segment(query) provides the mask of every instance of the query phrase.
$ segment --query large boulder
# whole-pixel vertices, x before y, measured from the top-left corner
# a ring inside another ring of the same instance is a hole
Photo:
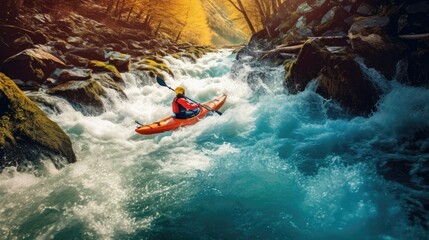
[[[303,91],[309,82],[318,79],[318,84],[316,92],[328,99],[333,99],[349,112],[355,115],[360,115],[367,116],[374,110],[379,97],[379,91],[362,71],[359,65],[355,62],[354,57],[350,50],[346,49],[331,52],[318,40],[309,40],[304,45],[295,62],[288,63],[285,67],[287,70],[285,83],[284,84],[288,91],[293,94]]]
[[[322,69],[318,87],[317,92],[326,98],[335,100],[348,111],[354,115],[362,115],[367,116],[376,110],[376,105],[379,99],[381,93],[377,87],[373,84],[363,72],[360,67],[356,62],[352,53],[347,49],[329,55],[325,65]]]
[[[299,54],[295,63],[289,64],[287,69],[285,85],[289,92],[294,94],[305,90],[305,88],[310,81],[316,78],[319,74],[321,70],[326,63],[327,56],[329,55],[329,52],[325,46],[318,40],[313,41],[306,41]]]
[[[47,92],[49,94],[60,96],[64,98],[70,102],[75,109],[79,111],[83,114],[87,116],[92,116],[99,115],[105,112],[105,107],[102,98],[108,95],[98,82],[94,80],[90,80],[88,81],[69,81],[49,89]]]
[[[69,163],[76,162],[76,158],[69,138],[57,124],[49,119],[43,111],[33,102],[7,77],[2,73],[0,73],[0,157],[0,171],[7,166],[17,166],[18,170],[33,169],[33,167],[37,167],[41,160],[50,159],[58,169]]]
[[[403,56],[407,48],[407,47],[393,32],[393,25],[394,25],[388,17],[384,16],[372,16],[370,17],[366,17],[358,18],[353,24],[349,30],[349,36],[353,50],[365,59],[365,63],[370,67],[374,68],[381,72],[386,78],[391,79],[394,77],[396,70],[396,64]]]
[[[7,75],[8,77],[13,78],[20,79],[25,82],[32,81],[42,84],[51,74],[56,68],[65,68],[65,63],[53,55],[49,53],[38,48],[34,48],[32,49],[27,49],[17,54],[6,59],[0,67],[0,71]]]

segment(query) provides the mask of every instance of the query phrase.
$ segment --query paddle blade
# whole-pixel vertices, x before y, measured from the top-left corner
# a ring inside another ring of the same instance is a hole
[[[158,76],[156,76],[157,83],[162,86],[167,87],[168,87],[164,80],[160,77]]]
[[[220,116],[223,114],[219,111],[215,110],[215,112]]]

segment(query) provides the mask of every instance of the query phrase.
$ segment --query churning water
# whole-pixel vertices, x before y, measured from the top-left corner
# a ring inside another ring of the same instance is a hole
[[[171,58],[165,58],[176,76],[165,80],[170,87],[181,85],[187,89],[187,96],[202,103],[227,92],[228,98],[220,116],[211,116],[196,124],[176,131],[150,136],[136,135],[134,119],[148,124],[170,114],[174,92],[157,84],[143,73],[135,72],[125,73],[127,100],[121,100],[110,93],[113,99],[106,112],[99,116],[84,116],[63,100],[55,98],[59,112],[48,112],[50,117],[60,125],[71,138],[78,162],[58,171],[47,160],[43,172],[36,177],[32,174],[16,172],[13,168],[5,169],[0,176],[0,239],[426,239],[428,232],[418,221],[411,221],[408,189],[397,182],[387,180],[379,174],[378,168],[391,159],[412,159],[417,162],[428,158],[429,154],[417,150],[411,153],[401,140],[414,133],[429,128],[429,91],[385,81],[369,70],[368,74],[383,82],[386,91],[375,113],[368,118],[347,116],[339,107],[316,94],[310,85],[306,91],[295,95],[286,94],[282,87],[283,72],[282,68],[256,67],[248,64],[234,65],[235,56],[229,50],[206,54],[196,64]],[[420,143],[420,147],[427,149],[429,144],[427,140]]]

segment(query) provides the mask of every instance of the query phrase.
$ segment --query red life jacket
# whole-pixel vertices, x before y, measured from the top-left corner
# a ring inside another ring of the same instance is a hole
[[[172,103],[172,109],[173,113],[178,114],[182,112],[186,112],[187,109],[181,105],[181,104],[177,102],[179,98],[185,98],[182,96],[178,96],[176,97],[175,97]]]

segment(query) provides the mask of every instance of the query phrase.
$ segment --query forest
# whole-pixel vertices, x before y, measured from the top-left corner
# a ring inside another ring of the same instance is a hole
[[[39,7],[42,6],[48,11],[61,15],[64,13],[72,11],[84,12],[93,18],[100,20],[109,25],[118,25],[141,29],[150,31],[155,34],[164,33],[177,42],[189,42],[210,45],[214,36],[214,24],[209,24],[218,21],[226,21],[228,25],[234,27],[237,32],[242,32],[245,40],[258,31],[267,27],[271,21],[269,20],[289,5],[296,4],[294,0],[290,1],[282,0],[253,0],[249,1],[235,0],[102,0],[97,3],[100,8],[89,8],[85,9],[85,5],[92,1],[80,0],[2,0],[4,8],[2,8],[0,13],[2,20],[11,21],[19,14],[21,8],[25,5],[30,7],[35,6]]]

